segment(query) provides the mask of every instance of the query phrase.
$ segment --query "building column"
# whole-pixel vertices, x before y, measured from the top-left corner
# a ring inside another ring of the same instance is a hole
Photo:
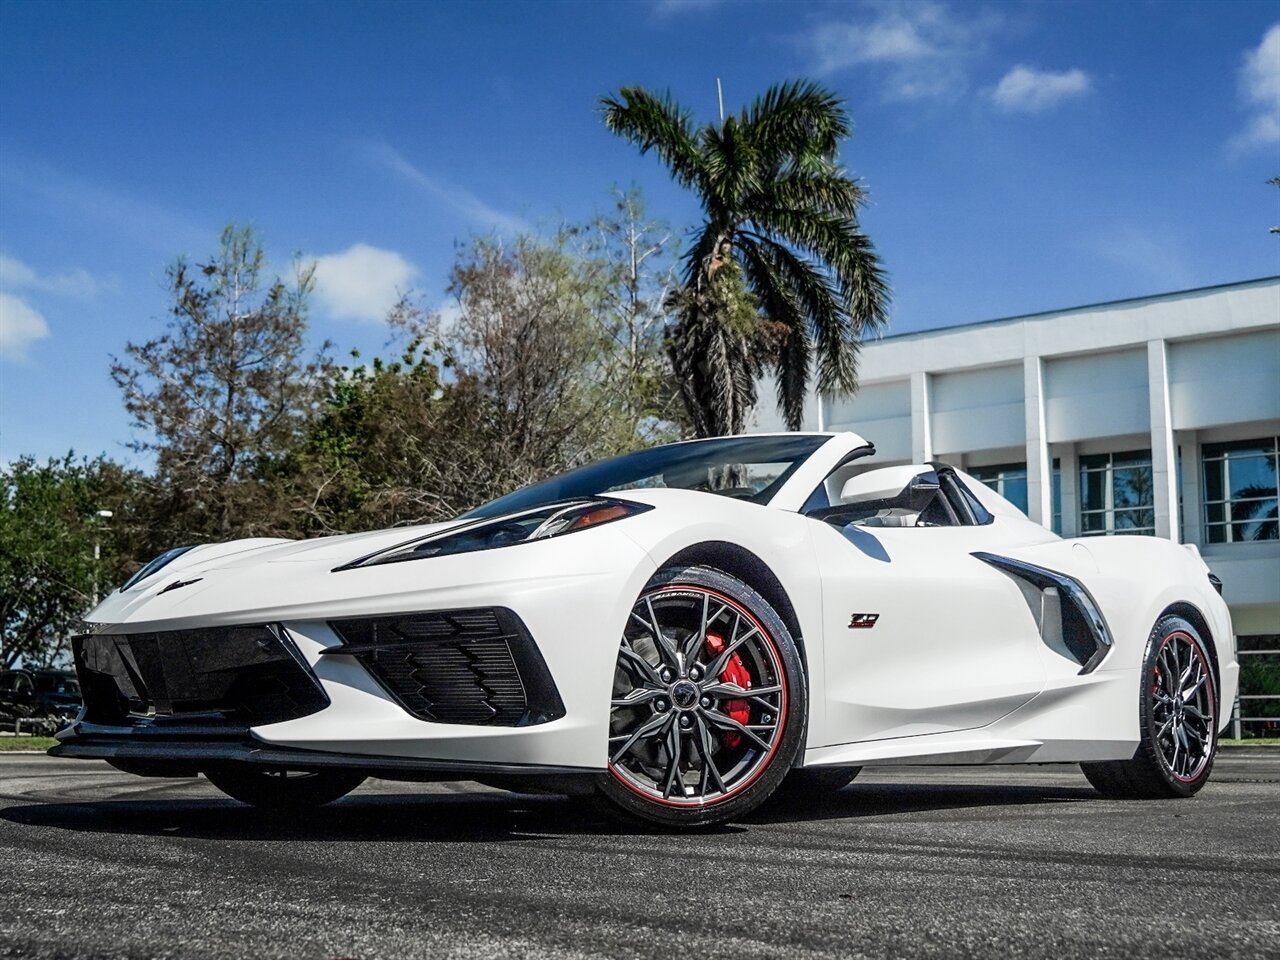
[[[912,453],[913,463],[925,463],[934,459],[931,425],[929,373],[923,372],[914,372],[911,377],[911,401]]]
[[[1155,536],[1179,541],[1179,517],[1177,463],[1177,452],[1174,440],[1168,382],[1168,366],[1167,345],[1164,340],[1150,340],[1148,344],[1148,378],[1150,398],[1150,416]]]
[[[1181,466],[1181,520],[1182,542],[1200,545],[1205,542],[1202,526],[1202,507],[1200,449],[1198,434],[1194,431],[1176,431],[1175,441]]]
[[[1044,394],[1044,364],[1039,356],[1029,356],[1024,359],[1024,402],[1026,433],[1026,453],[1028,496],[1028,516],[1047,528],[1052,526],[1052,469],[1048,446]]]
[[[1061,480],[1062,537],[1067,538],[1080,536],[1079,523],[1080,513],[1079,464],[1076,446],[1073,442],[1054,445],[1054,451],[1059,460]]]

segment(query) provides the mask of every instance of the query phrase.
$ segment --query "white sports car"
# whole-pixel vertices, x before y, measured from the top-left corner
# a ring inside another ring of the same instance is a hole
[[[941,463],[874,468],[874,448],[857,435],[807,433],[716,438],[657,447],[584,467],[502,497],[448,523],[302,541],[250,540],[173,549],[155,559],[97,607],[73,648],[86,705],[52,754],[99,759],[143,776],[205,775],[231,797],[269,807],[317,804],[339,798],[369,776],[409,780],[467,779],[513,787],[592,792],[625,816],[675,826],[705,825],[743,816],[781,786],[828,790],[846,784],[865,765],[1076,762],[1102,794],[1119,797],[1190,797],[1206,782],[1239,675],[1231,623],[1218,583],[1194,549],[1146,536],[1062,540],[970,476]]]

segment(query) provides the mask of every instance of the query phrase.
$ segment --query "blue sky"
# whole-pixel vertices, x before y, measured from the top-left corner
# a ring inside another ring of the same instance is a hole
[[[687,228],[698,212],[657,164],[604,131],[595,102],[625,83],[669,90],[706,120],[715,116],[717,76],[732,111],[777,80],[813,76],[847,98],[856,129],[841,158],[871,192],[863,222],[883,256],[895,292],[893,333],[1280,273],[1280,240],[1266,231],[1280,220],[1280,191],[1263,184],[1280,173],[1280,4],[1267,2],[791,3],[715,0],[548,3],[43,3],[0,0],[0,457],[102,452],[127,459],[131,428],[108,374],[109,356],[162,330],[164,266],[178,253],[205,257],[228,221],[254,224],[277,263],[297,252],[322,262],[312,326],[316,338],[375,352],[387,338],[376,318],[397,289],[412,288],[440,303],[455,243],[475,232],[533,230],[605,209],[611,184],[640,185],[656,215]]]

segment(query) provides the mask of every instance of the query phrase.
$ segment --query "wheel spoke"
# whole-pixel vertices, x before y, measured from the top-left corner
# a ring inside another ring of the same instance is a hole
[[[1198,677],[1190,687],[1184,688],[1181,692],[1181,697],[1184,703],[1190,700],[1205,684],[1206,678],[1201,672]]]
[[[619,655],[620,661],[624,666],[630,666],[639,672],[641,681],[649,685],[660,686],[661,680],[657,672],[652,665],[642,656],[628,645],[626,645],[624,637],[624,643],[620,648]]]
[[[662,727],[674,719],[673,714],[657,714],[631,732],[623,746],[616,751],[609,762],[616,764],[626,755],[641,738],[660,732]]]
[[[723,793],[727,791],[722,775],[714,760],[714,745],[711,740],[710,731],[704,719],[700,716],[696,718],[697,736],[694,740],[702,759],[703,768],[700,786],[700,792],[705,795],[708,777],[718,792]]]
[[[650,629],[660,652],[669,665],[679,673],[682,669],[681,659],[667,637],[663,634],[656,614],[654,610],[651,597],[646,596],[645,603],[651,625]]]
[[[752,728],[743,724],[731,717],[716,710],[712,709],[705,711],[705,716],[714,725],[737,732],[746,737],[763,749],[767,751],[771,749],[770,744],[755,733]],[[771,726],[765,726],[766,729],[775,729]]]
[[[662,794],[664,799],[669,798],[677,780],[681,783],[681,795],[684,795],[683,784],[679,768],[682,757],[683,737],[678,724],[672,723],[669,728],[667,744],[670,759]]]
[[[640,687],[632,690],[625,697],[611,700],[611,708],[616,709],[633,707],[643,703],[648,702],[663,696],[666,692],[664,688],[648,687]]]
[[[1167,645],[1161,652],[1160,659],[1164,665],[1160,672],[1161,682],[1169,696],[1175,696],[1176,690],[1173,679],[1178,673],[1176,657]]]
[[[708,667],[707,674],[714,676],[718,676],[723,673],[733,653],[747,641],[761,632],[754,625],[744,634],[736,635],[741,622],[741,615],[735,623],[734,638],[717,657],[715,661]]]

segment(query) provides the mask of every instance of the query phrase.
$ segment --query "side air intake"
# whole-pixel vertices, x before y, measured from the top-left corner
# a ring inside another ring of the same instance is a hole
[[[566,712],[546,664],[521,619],[512,611],[498,606],[334,621],[330,624],[344,644],[324,649],[322,655],[353,656],[403,708],[415,717],[433,722],[470,725],[521,726],[543,723],[562,717]]]
[[[1113,645],[1113,637],[1104,616],[1089,592],[1081,582],[1067,575],[1015,559],[985,552],[975,552],[971,555],[1027,583],[1048,595],[1056,597],[1060,612],[1061,639],[1072,657],[1081,664],[1080,675],[1090,673],[1103,661]],[[1042,634],[1046,627],[1041,624]]]

